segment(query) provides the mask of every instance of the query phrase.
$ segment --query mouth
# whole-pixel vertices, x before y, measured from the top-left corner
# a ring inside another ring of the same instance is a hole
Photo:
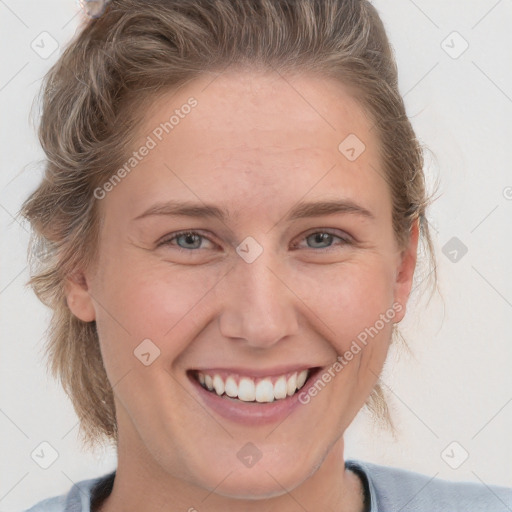
[[[197,382],[203,389],[212,394],[227,399],[240,402],[265,404],[285,400],[297,394],[320,368],[314,367],[289,372],[278,375],[273,375],[258,377],[254,377],[224,370],[189,370],[189,376]]]

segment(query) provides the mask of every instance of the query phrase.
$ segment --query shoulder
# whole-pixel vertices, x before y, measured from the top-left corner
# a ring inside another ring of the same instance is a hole
[[[66,499],[66,495],[62,495],[46,499],[37,503],[30,508],[24,512],[60,512],[65,510]]]
[[[67,493],[49,498],[39,502],[24,512],[90,512],[91,497],[95,488],[96,488],[108,479],[112,478],[112,474],[100,477],[81,481],[73,485]]]
[[[510,512],[512,508],[512,488],[503,487],[470,482],[454,482],[399,468],[384,466],[357,460],[358,461],[347,461],[349,468],[351,463],[364,472],[368,479],[372,501],[372,512],[395,512],[399,510],[406,512],[430,512],[434,509],[438,512]]]

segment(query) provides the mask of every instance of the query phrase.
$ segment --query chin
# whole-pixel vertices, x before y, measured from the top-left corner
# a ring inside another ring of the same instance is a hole
[[[301,478],[295,478],[288,473],[284,472],[279,474],[273,473],[269,473],[261,470],[252,474],[244,471],[232,474],[227,477],[222,484],[215,487],[214,492],[219,495],[233,499],[248,500],[260,500],[278,497],[288,493],[300,484],[307,476],[306,474]],[[209,486],[212,491],[214,489]]]
[[[204,472],[204,466],[201,470],[193,471],[196,477],[194,484],[220,496],[233,499],[248,500],[259,500],[277,497],[293,490],[307,479],[315,470],[313,464],[305,470],[297,468],[296,464],[286,464],[279,466],[270,462],[264,465],[261,461],[251,468],[238,468],[234,467],[238,461],[234,464],[220,467],[213,462],[209,464],[211,471]]]

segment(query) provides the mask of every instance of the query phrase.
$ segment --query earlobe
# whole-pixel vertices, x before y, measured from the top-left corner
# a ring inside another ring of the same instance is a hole
[[[406,310],[406,306],[412,287],[413,279],[416,266],[419,235],[419,218],[412,225],[410,230],[409,239],[407,247],[403,249],[396,275],[394,302],[401,305],[400,311],[395,318],[396,323],[400,322],[405,314]]]
[[[67,304],[70,310],[76,317],[85,322],[90,322],[95,320],[96,316],[92,298],[84,275],[80,272],[77,272],[67,277],[65,288]]]

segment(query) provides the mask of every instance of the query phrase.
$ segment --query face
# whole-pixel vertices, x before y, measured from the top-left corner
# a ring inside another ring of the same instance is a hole
[[[205,77],[158,98],[144,117],[136,156],[114,182],[97,193],[102,225],[96,267],[84,273],[84,283],[69,281],[68,302],[74,314],[85,321],[96,320],[105,367],[114,390],[123,457],[133,457],[155,475],[169,475],[227,496],[269,496],[297,486],[321,467],[370,393],[386,358],[393,323],[402,320],[415,264],[417,230],[413,229],[408,248],[398,247],[392,228],[391,194],[384,180],[376,129],[347,90],[337,82],[313,76],[288,76],[231,70],[213,79]]]

